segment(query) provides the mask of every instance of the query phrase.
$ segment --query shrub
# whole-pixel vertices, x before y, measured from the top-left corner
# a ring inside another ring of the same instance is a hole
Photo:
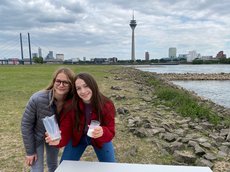
[[[175,109],[175,111],[183,116],[194,118],[205,119],[214,124],[218,124],[220,121],[220,117],[216,114],[212,112],[209,108],[203,105],[198,104],[199,101],[193,96],[191,95],[187,92],[171,87],[163,85],[159,85],[159,82],[151,80],[149,83],[151,84],[151,83],[155,85],[156,89],[155,93],[159,99],[164,100],[165,104],[170,107],[174,109]]]

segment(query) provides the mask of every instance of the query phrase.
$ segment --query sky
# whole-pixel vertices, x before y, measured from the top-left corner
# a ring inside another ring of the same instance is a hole
[[[64,54],[65,59],[78,58],[82,59],[84,56],[88,60],[92,58],[107,58],[116,57],[120,60],[131,60],[131,41],[132,31],[129,24],[134,12],[134,16],[137,23],[135,30],[135,55],[136,59],[144,60],[145,52],[148,51],[151,59],[158,59],[168,57],[168,51],[170,47],[177,47],[177,55],[182,54],[188,54],[189,51],[195,50],[203,56],[215,56],[221,49],[230,58],[230,14],[229,10],[230,4],[230,0],[128,0],[28,0],[1,0],[0,7],[0,59],[17,57],[21,58],[19,34],[22,33],[23,53],[25,58],[29,56],[28,43],[28,32],[30,35],[30,40],[32,53],[38,53],[38,47],[41,47],[43,58],[51,50],[54,54]]]

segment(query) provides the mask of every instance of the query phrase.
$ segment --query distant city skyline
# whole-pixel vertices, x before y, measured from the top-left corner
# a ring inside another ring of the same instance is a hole
[[[32,52],[36,52],[39,46],[43,51],[43,56],[52,51],[56,54],[64,54],[66,59],[87,57],[87,59],[96,58],[105,58],[116,57],[121,60],[130,60],[131,34],[129,23],[134,9],[135,13],[135,18],[138,22],[138,27],[135,28],[135,59],[145,60],[145,52],[149,52],[150,59],[158,59],[168,57],[168,49],[171,47],[177,47],[177,54],[186,54],[194,50],[204,56],[215,56],[220,51],[224,51],[228,58],[230,55],[230,19],[230,15],[229,10],[230,2],[226,0],[217,1],[211,0],[182,0],[168,1],[170,0],[155,1],[149,0],[143,1],[120,1],[112,0],[108,1],[76,0],[55,1],[47,0],[31,1],[18,0],[12,1],[2,0],[0,6],[0,13],[1,17],[0,28],[0,58],[21,58],[19,39],[19,34],[22,33],[23,40],[24,58],[28,57],[28,50],[27,33],[30,33]]]
[[[191,62],[196,58],[204,60],[208,60],[218,58],[216,59],[224,58],[228,58],[224,52],[225,51],[220,51],[215,54],[217,55],[212,56],[206,55],[202,55],[198,52],[196,52],[196,50],[189,51],[188,53],[181,54],[177,54],[177,48],[175,47],[170,47],[168,50],[168,57],[163,57],[158,59],[169,59],[173,60],[177,58],[183,58],[187,60],[187,62]],[[38,54],[43,54],[42,53],[42,50],[39,46],[38,51],[38,53],[37,52],[33,52],[32,55],[32,57],[43,57],[45,61],[46,60],[55,59],[63,61],[65,60],[82,61],[90,61],[94,59],[110,59],[111,57],[91,58],[87,59],[86,57],[79,58],[79,57],[74,58],[70,58],[66,59],[64,54],[56,54],[55,57],[53,51],[49,51],[49,53],[44,57]],[[139,60],[144,60],[148,61],[154,59],[149,57],[151,56],[147,50],[144,55],[144,59],[136,59]],[[115,58],[118,60],[125,60],[123,59],[119,59],[115,57],[113,57],[111,58]],[[133,60],[131,55],[131,59],[125,59],[128,60]],[[131,53],[132,55],[132,52]]]

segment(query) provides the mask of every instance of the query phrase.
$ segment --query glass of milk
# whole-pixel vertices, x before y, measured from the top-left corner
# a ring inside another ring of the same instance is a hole
[[[97,126],[100,126],[100,122],[96,120],[91,120],[91,122],[89,126],[89,128],[87,134],[89,137],[92,137],[92,133]]]

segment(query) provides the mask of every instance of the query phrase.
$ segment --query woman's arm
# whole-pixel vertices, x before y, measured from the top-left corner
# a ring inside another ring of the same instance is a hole
[[[99,142],[103,143],[111,141],[115,135],[115,108],[113,103],[109,101],[110,102],[107,102],[103,108],[103,113],[102,122],[101,126],[96,128],[93,133],[97,142]]]
[[[60,129],[61,139],[57,140],[52,140],[50,136],[46,132],[46,139],[45,137],[46,142],[50,145],[56,146],[60,148],[66,146],[70,140],[73,134],[72,135],[75,120],[74,115],[75,117],[75,111],[72,109],[70,110],[64,114],[61,114],[60,127]]]
[[[24,112],[23,115],[21,122],[21,131],[24,145],[26,153],[29,156],[33,155],[36,153],[35,140],[34,128],[36,124],[36,113],[37,115],[36,100],[37,100],[35,96],[33,95],[30,99],[27,104]]]

